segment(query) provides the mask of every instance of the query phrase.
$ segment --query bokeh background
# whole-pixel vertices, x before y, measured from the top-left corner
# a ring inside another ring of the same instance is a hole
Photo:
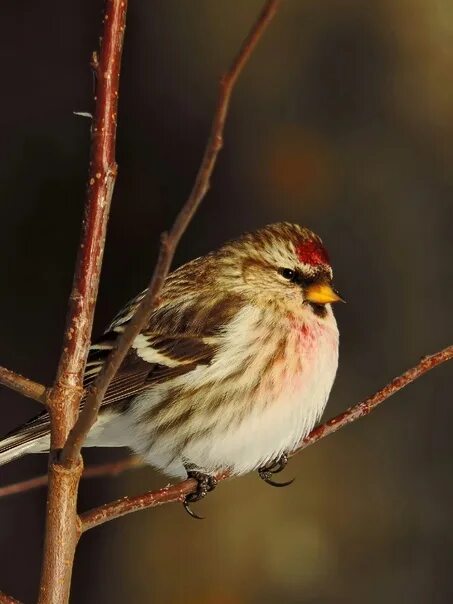
[[[349,303],[336,310],[341,332],[341,365],[326,414],[330,416],[370,393],[424,355],[452,342],[453,52],[453,5],[450,0],[288,0],[257,50],[237,87],[226,131],[226,141],[209,194],[178,250],[178,264],[205,252],[245,230],[283,219],[309,225],[322,235],[333,258],[337,284]],[[452,461],[452,366],[440,367],[386,403],[374,414],[293,458],[284,476],[297,478],[290,489],[272,489],[252,475],[225,483],[196,509],[208,519],[194,522],[176,504],[132,515],[96,529],[84,537],[78,550],[71,601],[77,603],[317,604],[446,603],[453,602]],[[78,237],[88,163],[89,121],[72,113],[92,110],[91,52],[97,45],[103,0],[73,2],[16,0],[0,6],[0,199],[1,363],[47,383],[52,379],[57,360]],[[259,0],[131,0],[122,73],[118,150],[119,176],[115,192],[95,332],[99,333],[119,307],[146,284],[156,256],[158,233],[168,227],[191,187],[207,135],[219,79],[259,9]],[[39,575],[45,496],[44,490],[0,500],[0,588],[27,602],[35,600]],[[85,509],[118,496],[164,485],[166,478],[147,468],[118,477],[87,481],[81,486],[80,507]],[[37,413],[37,405],[1,388],[0,428],[3,433]],[[46,460],[37,456],[0,468],[1,485],[44,472]],[[120,458],[125,451],[89,451],[86,463]]]

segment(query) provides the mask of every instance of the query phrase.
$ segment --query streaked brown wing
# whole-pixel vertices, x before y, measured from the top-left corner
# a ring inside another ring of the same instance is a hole
[[[182,334],[170,335],[148,333],[141,335],[137,338],[118,372],[112,381],[106,393],[102,406],[139,393],[157,381],[162,382],[163,378],[170,379],[188,372],[198,365],[210,363],[218,347],[218,338],[204,338]],[[93,344],[88,358],[86,376],[84,382],[85,387],[89,386],[96,378],[105,361],[114,345],[112,332],[108,332],[99,342]]]
[[[126,401],[150,388],[155,384],[165,382],[190,371],[200,364],[208,364],[215,353],[216,347],[212,345],[201,342],[199,338],[190,338],[186,336],[177,337],[159,336],[154,337],[149,335],[149,344],[146,348],[140,347],[140,351],[146,350],[151,355],[153,350],[159,354],[160,364],[146,361],[140,357],[136,348],[132,348],[126,357],[120,369],[113,379],[101,404],[101,409],[122,401]],[[48,433],[50,429],[50,421],[49,414],[45,411],[22,426],[7,435],[8,437],[17,435],[19,437],[15,444],[23,444],[36,439]],[[95,379],[114,343],[109,347],[100,348],[95,344],[93,348],[94,354],[89,356],[88,361],[95,359],[96,363],[89,366],[98,368],[96,373],[92,372],[88,375],[84,382],[85,387],[89,386]],[[170,365],[165,364],[166,357],[169,361]],[[81,408],[85,400],[81,400]],[[110,334],[108,341],[112,342]],[[107,342],[104,338],[100,342]]]
[[[101,409],[130,399],[156,384],[165,382],[192,370],[198,365],[210,363],[218,348],[220,337],[220,330],[234,315],[241,301],[240,296],[225,292],[219,299],[214,299],[210,296],[198,299],[198,290],[194,288],[194,272],[201,261],[197,260],[189,263],[168,277],[163,292],[163,303],[155,310],[148,326],[136,340],[117,374],[112,381],[102,402]],[[85,372],[84,387],[89,386],[93,382],[115,344],[117,338],[132,317],[145,292],[142,292],[119,313],[103,336],[91,346]],[[34,440],[49,433],[50,426],[48,413],[44,412],[7,436],[17,436],[13,446]],[[176,301],[175,297],[185,291],[185,296]]]

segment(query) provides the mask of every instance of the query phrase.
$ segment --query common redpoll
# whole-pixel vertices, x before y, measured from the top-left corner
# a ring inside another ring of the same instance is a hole
[[[108,389],[97,421],[89,433],[86,446],[128,447],[152,465],[175,477],[194,476],[198,482],[198,491],[187,499],[197,500],[214,486],[214,475],[228,469],[234,476],[258,469],[262,478],[272,483],[271,476],[286,464],[286,456],[313,427],[323,412],[337,371],[339,334],[330,303],[342,300],[332,286],[332,271],[327,253],[319,237],[309,230],[290,223],[278,223],[244,236],[182,266],[167,277],[159,303],[147,326],[135,340],[121,368]],[[49,447],[49,416],[45,413],[16,430],[0,442],[0,465],[28,453],[45,452]],[[143,292],[130,302],[116,317],[100,339],[91,346],[85,374],[85,386],[93,381],[113,346],[117,337],[125,328],[143,297]]]

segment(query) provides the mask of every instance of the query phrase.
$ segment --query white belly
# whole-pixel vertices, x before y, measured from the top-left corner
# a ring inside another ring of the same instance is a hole
[[[239,341],[236,355],[249,355],[249,363],[233,381],[225,380],[234,360],[219,355],[218,361],[195,370],[171,383],[186,383],[187,389],[204,382],[210,374],[220,383],[226,383],[222,399],[224,403],[208,414],[201,411],[205,402],[196,391],[193,400],[185,403],[197,406],[197,412],[181,429],[153,434],[153,424],[144,420],[144,413],[158,404],[167,395],[171,385],[161,384],[138,398],[130,413],[114,418],[93,430],[95,438],[89,444],[114,446],[120,444],[129,446],[149,463],[170,475],[184,477],[186,473],[184,466],[189,464],[210,474],[226,469],[235,474],[242,474],[255,469],[286,452],[293,450],[299,441],[311,431],[323,413],[336,373],[338,362],[338,330],[330,308],[328,321],[314,321],[295,326],[288,332],[284,356],[263,372],[258,386],[252,392],[244,386],[249,380],[247,372],[256,372],[258,367],[252,365],[266,354],[258,354],[252,363],[246,345]],[[175,400],[168,406],[175,409],[181,401]],[[241,360],[235,362],[241,367]]]
[[[338,332],[333,317],[328,326],[317,323],[312,326],[309,334],[306,329],[294,331],[289,347],[293,353],[264,376],[255,394],[253,404],[236,398],[228,404],[223,406],[213,419],[211,431],[204,436],[190,439],[178,457],[174,455],[174,437],[160,436],[152,447],[146,449],[146,458],[150,463],[175,476],[185,476],[184,463],[190,463],[208,473],[214,473],[228,467],[233,474],[242,474],[257,468],[268,461],[294,449],[298,442],[311,431],[323,413],[336,373],[338,362]],[[238,424],[236,417],[239,409],[248,407],[249,411]]]

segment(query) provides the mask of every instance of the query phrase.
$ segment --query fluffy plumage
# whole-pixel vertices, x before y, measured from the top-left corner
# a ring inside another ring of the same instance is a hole
[[[209,473],[228,468],[236,475],[252,470],[290,450],[311,430],[322,414],[334,380],[338,362],[338,332],[330,303],[339,299],[331,287],[332,272],[326,252],[319,238],[309,230],[289,223],[278,223],[246,235],[205,256],[183,265],[167,277],[160,301],[144,331],[137,337],[120,370],[107,391],[98,420],[88,436],[87,446],[127,446],[151,464],[174,476],[185,476],[187,467]],[[0,465],[26,453],[46,451],[49,445],[49,418],[43,414],[6,437],[0,444]],[[89,384],[96,376],[118,336],[124,329],[143,297],[142,292],[117,315],[100,340],[92,345],[86,368],[85,385]]]

